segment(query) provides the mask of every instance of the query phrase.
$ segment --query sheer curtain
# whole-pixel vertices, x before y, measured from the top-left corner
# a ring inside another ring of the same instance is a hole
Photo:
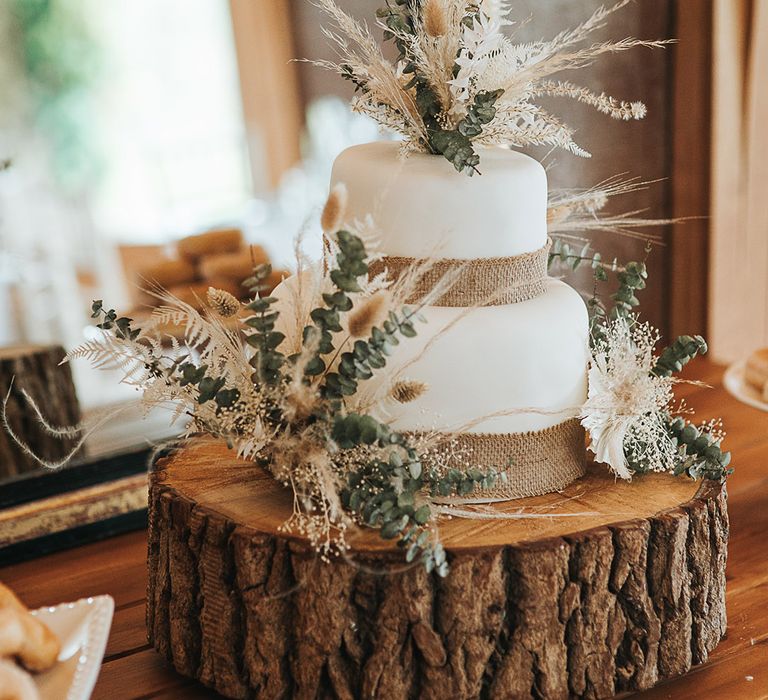
[[[712,214],[710,271],[709,335],[714,358],[723,361],[740,359],[757,347],[768,346],[768,0],[715,0],[714,29],[712,184]]]

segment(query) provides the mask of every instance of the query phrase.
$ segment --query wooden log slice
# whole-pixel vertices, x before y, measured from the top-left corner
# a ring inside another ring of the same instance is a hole
[[[34,411],[23,395],[24,390],[32,398],[49,424],[55,427],[70,427],[80,422],[81,414],[69,364],[58,366],[66,354],[60,346],[42,346],[27,345],[0,348],[0,400],[7,397],[6,418],[13,431],[32,447],[39,456],[47,460],[55,461],[67,455],[76,443],[77,438],[53,436],[44,429]],[[39,463],[21,449],[6,431],[0,427],[0,477],[11,476],[39,468]]]
[[[148,629],[150,643],[180,671],[231,698],[433,698],[601,698],[649,687],[702,663],[726,631],[725,570],[728,530],[725,486],[712,482],[698,483],[665,475],[651,475],[617,484],[604,468],[595,466],[564,492],[499,504],[498,511],[580,515],[531,520],[445,520],[439,527],[452,570],[445,580],[426,573],[421,565],[405,566],[403,553],[369,530],[352,533],[350,558],[323,564],[302,539],[280,531],[291,511],[291,494],[254,465],[238,460],[222,444],[196,440],[158,460],[150,485]]]

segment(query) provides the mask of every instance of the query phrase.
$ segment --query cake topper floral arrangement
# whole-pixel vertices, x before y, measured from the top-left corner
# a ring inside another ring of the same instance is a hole
[[[647,112],[644,103],[622,101],[568,81],[552,79],[554,75],[586,67],[601,56],[640,47],[661,47],[666,41],[648,41],[631,38],[588,44],[589,37],[605,25],[608,17],[631,1],[621,0],[609,8],[602,7],[576,28],[563,31],[551,39],[517,44],[500,30],[504,26],[512,27],[509,3],[499,0],[390,0],[377,14],[377,24],[399,52],[395,62],[389,61],[367,27],[343,12],[333,0],[315,0],[331,19],[332,27],[325,32],[337,50],[338,60],[317,62],[354,83],[357,92],[352,109],[372,117],[385,128],[404,136],[404,148],[445,156],[457,170],[471,175],[477,171],[480,161],[477,146],[507,146],[550,145],[587,158],[590,154],[574,141],[572,129],[537,103],[541,97],[564,97],[580,101],[617,120],[642,119]]]

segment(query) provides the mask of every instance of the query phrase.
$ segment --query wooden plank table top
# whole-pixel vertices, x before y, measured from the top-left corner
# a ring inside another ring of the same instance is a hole
[[[694,668],[689,674],[634,696],[643,700],[698,700],[721,697],[730,700],[768,699],[768,414],[736,401],[722,387],[722,367],[697,360],[685,376],[712,384],[713,389],[692,385],[680,385],[676,394],[696,410],[696,421],[722,416],[728,435],[725,446],[735,454],[732,464],[736,470],[728,483],[731,530],[727,576],[728,634],[705,665]],[[0,580],[15,589],[31,608],[101,594],[111,594],[115,600],[115,614],[101,674],[93,696],[94,700],[144,700],[159,698],[182,698],[191,700],[220,697],[174,672],[147,643],[144,622],[146,586],[146,531],[139,531],[0,569]]]

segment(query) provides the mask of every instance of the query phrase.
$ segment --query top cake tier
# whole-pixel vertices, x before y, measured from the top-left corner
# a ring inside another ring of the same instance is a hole
[[[397,142],[376,142],[348,148],[338,156],[333,166],[332,185],[342,181],[348,189],[350,216],[361,220],[371,214],[381,234],[381,251],[390,256],[455,258],[466,259],[513,256],[537,250],[546,243],[547,178],[543,167],[535,160],[519,152],[496,148],[485,149],[481,155],[481,174],[471,178],[460,174],[442,157],[418,153],[401,158]]]

